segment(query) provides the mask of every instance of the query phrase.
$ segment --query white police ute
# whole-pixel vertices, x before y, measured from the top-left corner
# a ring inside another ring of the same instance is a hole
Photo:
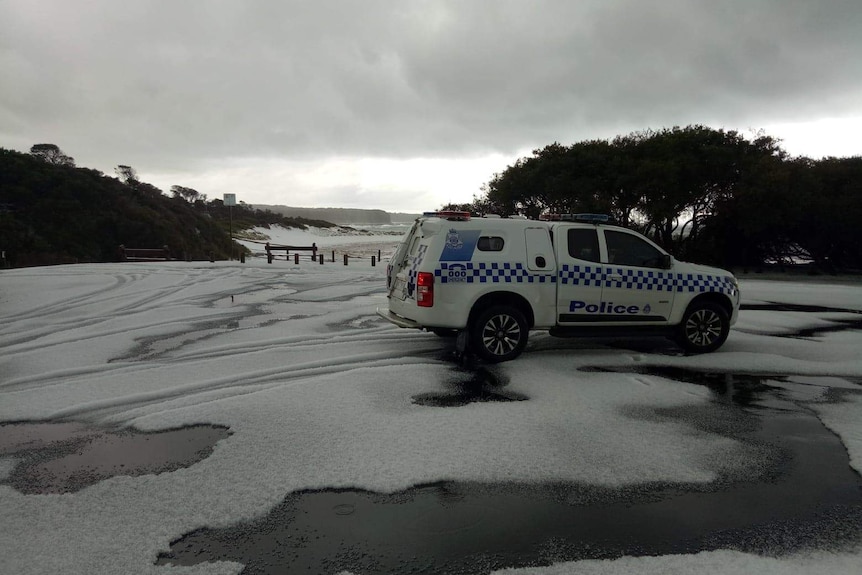
[[[738,316],[740,296],[737,280],[725,270],[678,261],[647,238],[631,230],[607,224],[608,217],[600,214],[563,215],[537,221],[518,217],[472,217],[466,212],[428,212],[416,220],[387,266],[388,309],[378,308],[378,314],[399,327],[426,329],[442,336],[459,334],[466,347],[488,363],[512,360],[524,350],[530,329],[549,330],[551,335],[563,337],[628,333],[656,333],[672,336],[689,353],[713,352],[723,344]]]

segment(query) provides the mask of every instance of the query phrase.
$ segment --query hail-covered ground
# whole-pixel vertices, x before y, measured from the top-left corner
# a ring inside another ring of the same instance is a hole
[[[196,529],[225,527],[265,515],[289,494],[306,490],[352,488],[386,494],[437,481],[516,482],[571,482],[613,488],[653,482],[710,483],[728,465],[739,465],[740,445],[728,436],[691,430],[683,421],[652,421],[627,415],[631,407],[658,409],[707,405],[711,394],[706,388],[655,376],[593,370],[647,365],[819,377],[811,389],[810,408],[845,445],[853,468],[862,473],[862,396],[854,382],[862,378],[862,334],[857,330],[823,331],[804,338],[781,337],[804,328],[828,328],[860,317],[849,312],[752,310],[743,312],[723,349],[697,358],[603,345],[568,345],[537,331],[523,357],[495,368],[509,380],[508,391],[530,397],[529,401],[469,404],[457,409],[433,409],[411,400],[420,394],[443,390],[452,377],[453,364],[445,359],[448,342],[429,333],[399,329],[380,320],[374,310],[385,303],[385,265],[370,266],[378,248],[385,259],[399,239],[392,236],[326,236],[309,232],[268,230],[274,243],[306,245],[314,241],[326,254],[326,263],[255,258],[240,262],[86,264],[0,271],[0,421],[72,421],[158,431],[205,423],[228,427],[232,435],[217,443],[211,455],[193,465],[166,473],[108,478],[70,494],[24,494],[10,485],[0,485],[0,571],[11,573],[238,573],[244,566],[226,561],[187,567],[153,564],[177,538]],[[862,543],[769,557],[725,549],[701,553],[559,563],[512,573],[855,573],[862,564]],[[862,284],[815,280],[791,282],[743,279],[743,301],[749,304],[772,302],[862,311]],[[19,459],[0,455],[0,482],[11,475]],[[842,401],[819,401],[840,388]],[[344,266],[341,253],[355,256]]]

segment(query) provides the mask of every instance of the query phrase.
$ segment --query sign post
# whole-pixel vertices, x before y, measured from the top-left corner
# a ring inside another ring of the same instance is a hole
[[[223,197],[223,204],[229,207],[229,232],[231,245],[230,250],[230,259],[233,260],[233,247],[232,224],[232,208],[236,203],[236,194],[232,193],[225,193]]]

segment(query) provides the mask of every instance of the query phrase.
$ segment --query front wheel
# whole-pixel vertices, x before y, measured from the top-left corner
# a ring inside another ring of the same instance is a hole
[[[518,309],[508,306],[494,306],[480,313],[470,327],[470,337],[471,349],[483,360],[490,363],[496,363],[514,359],[520,355],[526,345],[528,337],[528,327],[525,317]]]
[[[686,311],[678,328],[677,338],[681,346],[690,353],[704,353],[711,352],[719,348],[726,340],[729,332],[730,324],[728,314],[722,306],[713,302],[705,301],[693,303]]]

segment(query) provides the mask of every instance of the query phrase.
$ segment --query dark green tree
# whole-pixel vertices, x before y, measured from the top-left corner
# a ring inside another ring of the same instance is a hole
[[[697,126],[638,132],[606,141],[586,141],[567,146],[555,142],[519,160],[493,176],[470,206],[473,211],[494,211],[503,215],[520,213],[534,218],[545,211],[566,212],[598,211],[611,214],[618,223],[643,230],[672,252],[687,259],[747,267],[813,260],[820,269],[862,267],[862,243],[858,225],[862,218],[862,158],[828,158],[817,162],[806,158],[789,158],[777,140],[759,132],[749,139],[739,133]]]
[[[132,167],[127,165],[119,165],[115,168],[115,172],[121,182],[131,186],[137,185],[139,182],[136,170]]]
[[[170,190],[174,197],[183,199],[188,202],[193,203],[202,198],[202,194],[194,189],[177,185],[173,185]]]
[[[33,145],[30,149],[30,154],[47,163],[55,165],[75,167],[75,163],[73,158],[63,153],[57,145],[48,143]]]
[[[827,158],[810,163],[811,184],[803,197],[802,211],[792,231],[792,239],[804,248],[820,269],[831,272],[850,267],[862,270],[862,182],[862,156],[847,158]]]

